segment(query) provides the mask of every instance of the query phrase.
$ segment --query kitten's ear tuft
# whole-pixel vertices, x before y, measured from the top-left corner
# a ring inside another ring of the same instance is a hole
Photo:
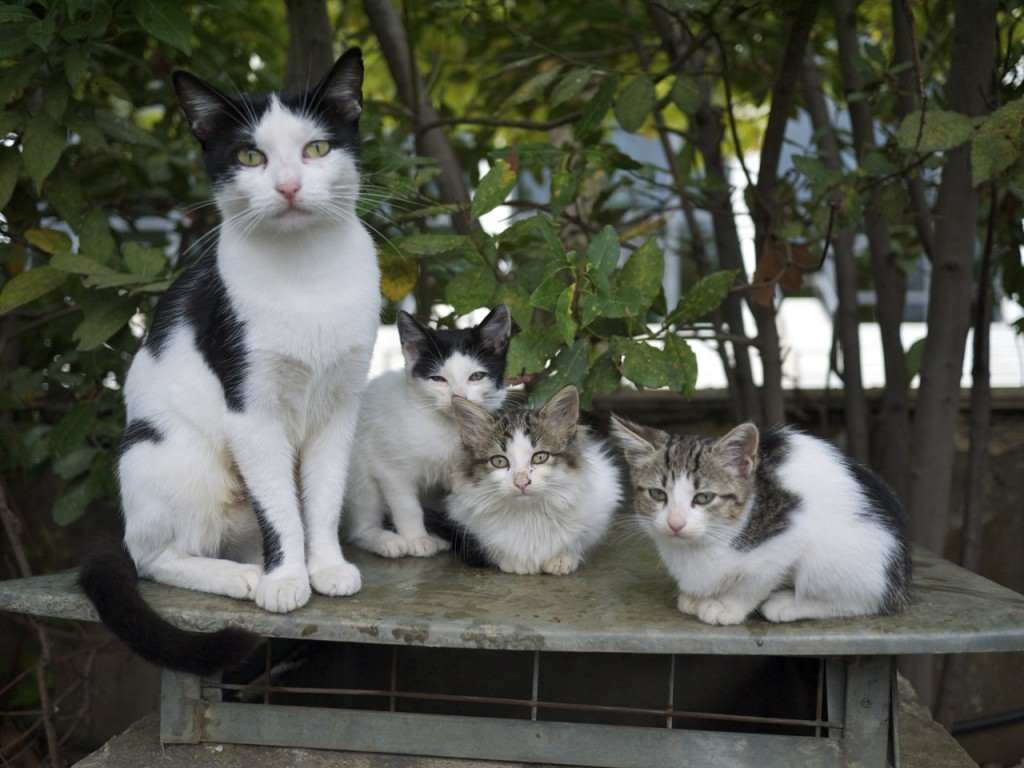
[[[556,439],[560,442],[566,443],[573,438],[576,432],[579,416],[579,396],[577,388],[573,385],[567,385],[558,391],[541,409],[540,416]]]
[[[507,349],[511,332],[511,320],[509,310],[505,304],[499,304],[493,308],[483,320],[476,326],[475,330],[485,347],[499,353],[504,353]]]
[[[724,465],[739,476],[744,477],[751,475],[757,466],[757,454],[759,442],[759,433],[757,427],[752,423],[747,422],[736,427],[716,443],[714,449]]]
[[[343,120],[348,121],[357,121],[361,116],[363,107],[362,88],[364,72],[361,50],[357,47],[352,47],[342,54],[327,74],[314,89],[314,102],[323,106]]]
[[[408,369],[412,368],[422,353],[429,340],[429,331],[415,319],[412,315],[407,312],[400,310],[397,315],[396,321],[403,355]]]
[[[622,448],[625,453],[627,460],[631,462],[648,457],[657,450],[659,430],[637,424],[613,415],[610,420],[611,434]]]
[[[494,418],[489,412],[466,398],[459,396],[452,396],[452,403],[453,412],[462,442],[468,449],[480,451],[485,449],[489,443],[494,424]]]
[[[229,99],[211,85],[189,72],[178,70],[173,73],[172,80],[176,95],[189,123],[189,129],[202,144],[214,136],[219,117],[234,109]]]

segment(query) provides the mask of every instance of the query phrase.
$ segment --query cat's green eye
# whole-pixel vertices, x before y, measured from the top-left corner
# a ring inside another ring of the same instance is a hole
[[[312,159],[323,157],[329,153],[331,149],[331,145],[329,141],[325,140],[316,140],[309,143],[304,147],[303,152],[304,157]]]
[[[437,375],[432,376],[428,376],[429,380],[434,382],[441,383],[447,383],[447,380],[443,376]]]
[[[490,464],[494,467],[499,469],[503,469],[509,467],[509,463],[508,459],[504,456],[500,455],[495,455],[490,458]]]
[[[699,492],[693,497],[693,504],[702,506],[708,504],[716,498],[716,494],[712,492],[708,492]]]
[[[478,371],[469,376],[469,381],[474,382],[483,380],[487,376],[486,372]]]
[[[246,148],[238,151],[236,155],[237,161],[242,165],[248,167],[257,167],[265,163],[266,158],[264,154],[255,148]]]
[[[663,490],[659,488],[650,488],[648,490],[648,494],[655,502],[663,503],[667,502],[668,498],[667,493]]]
[[[534,453],[531,460],[533,464],[542,464],[548,461],[550,457],[550,453],[543,451],[538,452]]]

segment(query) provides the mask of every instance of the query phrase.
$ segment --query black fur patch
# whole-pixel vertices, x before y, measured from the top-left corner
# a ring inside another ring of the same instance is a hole
[[[756,502],[744,529],[733,545],[740,551],[749,551],[788,529],[793,511],[801,504],[802,498],[782,487],[778,480],[777,471],[788,455],[790,450],[786,430],[773,428],[761,431],[758,447],[758,464],[754,477]]]
[[[157,443],[161,442],[164,438],[163,434],[148,420],[137,419],[132,421],[127,425],[123,435],[120,447],[120,455],[123,455],[136,445],[142,442],[152,442]]]
[[[267,518],[265,509],[253,498],[252,504],[263,539],[264,555],[264,572],[269,573],[281,565],[284,559],[284,555],[279,534]]]

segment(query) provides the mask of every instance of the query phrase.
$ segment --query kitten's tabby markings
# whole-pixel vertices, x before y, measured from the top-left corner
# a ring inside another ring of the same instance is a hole
[[[269,611],[290,611],[306,603],[313,589],[327,595],[350,595],[360,588],[360,574],[342,555],[337,530],[360,393],[365,383],[379,319],[379,276],[374,243],[354,212],[359,186],[359,123],[363,69],[359,49],[347,51],[311,92],[228,97],[189,73],[175,73],[174,86],[193,133],[200,142],[221,218],[216,252],[204,256],[178,279],[161,301],[146,341],[132,363],[124,388],[128,421],[119,462],[127,552],[109,548],[86,561],[80,580],[104,619],[134,649],[159,665],[195,671],[195,644],[239,639],[237,633],[195,637],[186,633],[164,641],[173,628],[150,611],[135,589],[138,575],[172,585],[254,601]],[[200,671],[230,663],[230,652],[224,652]]]
[[[453,397],[463,397],[491,411],[501,405],[506,394],[504,377],[511,322],[507,306],[498,304],[475,328],[437,331],[420,325],[410,314],[400,311],[397,321],[406,370],[388,372],[371,381],[363,396],[352,469],[349,475],[344,522],[347,535],[358,546],[385,557],[430,556],[449,547],[448,541],[427,531],[419,495],[432,488],[447,488],[461,448],[452,410]],[[389,516],[393,531],[385,525]]]
[[[452,480],[452,490],[446,501],[447,514],[492,564],[507,572],[521,574],[567,574],[576,570],[588,550],[603,538],[623,497],[618,469],[602,442],[579,422],[579,397],[575,386],[564,387],[540,411],[512,405],[493,415],[463,398],[455,399],[455,411],[465,454]],[[456,534],[456,541],[466,538]]]
[[[784,427],[759,432],[753,424],[741,425],[719,440],[678,436],[613,418],[613,431],[624,450],[631,472],[636,520],[653,540],[679,587],[678,609],[711,624],[737,624],[757,609],[772,622],[897,612],[907,603],[911,569],[904,511],[897,497],[870,471],[849,461],[830,444]]]

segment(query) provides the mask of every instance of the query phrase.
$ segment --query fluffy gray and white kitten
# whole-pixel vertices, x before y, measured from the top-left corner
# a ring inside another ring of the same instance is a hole
[[[433,488],[447,488],[461,448],[452,405],[454,398],[464,398],[492,411],[506,399],[505,370],[512,321],[506,305],[498,305],[476,326],[466,329],[429,329],[407,313],[399,312],[397,322],[406,370],[386,372],[370,382],[362,398],[343,521],[347,537],[362,548],[385,557],[430,556],[449,547],[446,539],[427,532],[420,495]]]
[[[175,72],[174,86],[190,128],[200,144],[221,219],[216,248],[183,273],[162,298],[145,342],[133,361],[123,389],[128,419],[118,463],[125,528],[124,543],[103,550],[86,560],[80,581],[105,622],[138,653],[162,666],[204,673],[231,664],[246,638],[182,633],[153,613],[137,593],[137,576],[181,587],[255,602],[268,611],[287,612],[306,604],[313,590],[328,595],[349,595],[360,589],[360,572],[343,557],[338,538],[339,514],[361,390],[365,384],[379,321],[380,301],[376,247],[354,210],[358,196],[363,67],[359,49],[349,49],[317,86],[307,91],[228,96],[193,75]]]
[[[751,423],[742,424],[720,439],[680,436],[613,418],[613,432],[625,451],[633,485],[635,518],[654,543],[679,586],[678,609],[710,624],[741,624],[755,609],[772,622],[897,612],[907,603],[911,563],[903,506],[890,489],[872,472],[849,460],[829,443],[785,427],[760,431]]]
[[[585,425],[579,424],[579,397],[575,386],[566,386],[538,411],[524,406],[508,406],[493,415],[463,398],[454,400],[456,419],[464,450],[452,479],[446,506],[447,516],[462,528],[471,545],[482,551],[483,559],[507,572],[519,574],[569,574],[577,569],[587,551],[604,537],[623,498],[619,470],[604,444]]]

